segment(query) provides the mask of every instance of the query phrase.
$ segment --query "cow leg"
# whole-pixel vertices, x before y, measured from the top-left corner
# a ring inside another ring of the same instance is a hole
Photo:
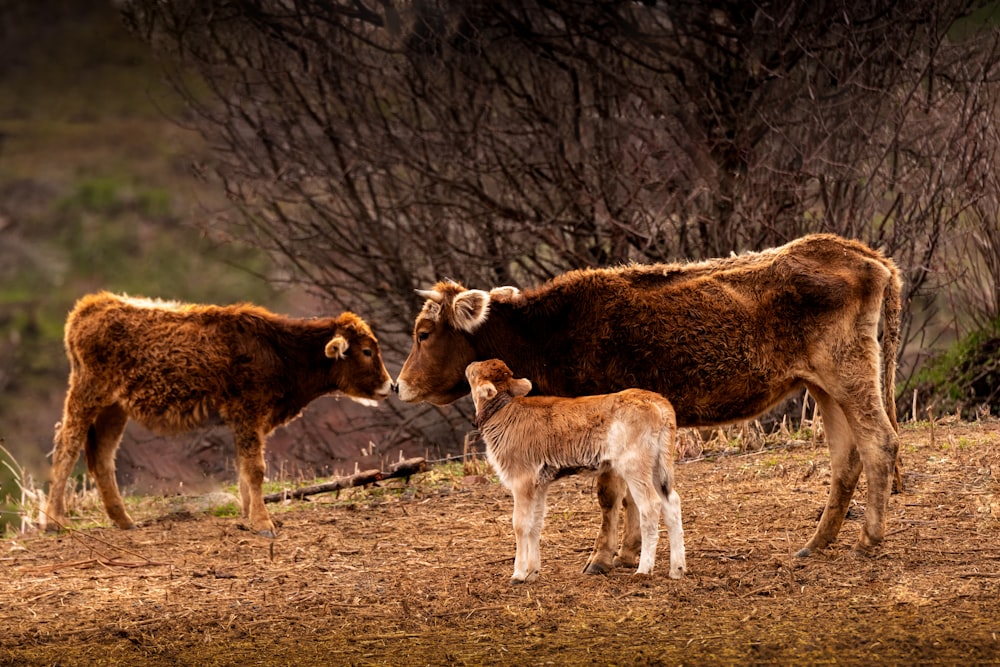
[[[641,519],[640,513],[634,501],[632,493],[626,487],[626,492],[622,502],[624,513],[621,547],[614,559],[614,566],[619,567],[635,567],[639,561],[642,544]]]
[[[129,529],[134,527],[134,522],[126,511],[115,476],[115,455],[128,419],[125,409],[119,403],[104,409],[98,416],[88,434],[85,451],[88,469],[95,482],[108,516],[120,529]]]
[[[628,485],[638,511],[641,531],[641,551],[636,574],[651,574],[655,564],[656,549],[658,541],[659,520],[661,513],[661,498],[651,480],[629,480]]]
[[[262,486],[265,474],[264,447],[263,439],[259,431],[248,427],[238,427],[233,429],[239,469],[239,485],[243,510],[250,523],[252,530],[265,537],[275,537],[275,529],[263,501]]]
[[[593,551],[583,571],[587,574],[604,574],[610,571],[614,566],[614,560],[618,537],[618,525],[621,501],[627,490],[624,480],[617,474],[610,470],[604,470],[599,473],[596,481],[598,501],[602,512],[602,520],[599,534],[595,542]]]
[[[47,505],[42,514],[41,523],[45,530],[56,531],[64,528],[66,523],[65,513],[66,487],[73,468],[88,438],[88,433],[96,418],[98,410],[87,405],[80,398],[78,392],[73,390],[74,384],[71,377],[70,390],[66,400],[62,421],[56,426],[52,464],[51,481]]]
[[[867,499],[864,517],[865,522],[861,533],[853,548],[856,553],[867,554],[883,541],[885,534],[885,521],[890,497],[892,493],[893,475],[898,453],[898,436],[884,411],[878,407],[874,413],[866,407],[864,411],[858,410],[854,428],[856,435],[857,447],[865,473],[867,484]],[[877,400],[864,406],[882,406]]]
[[[536,484],[535,480],[523,480],[513,489],[514,505],[512,520],[516,543],[514,570],[511,579],[512,584],[531,582],[537,579],[540,569],[540,537],[543,525],[547,490],[547,485]]]
[[[849,503],[855,490],[862,468],[851,427],[841,407],[829,394],[814,386],[810,386],[809,391],[819,405],[831,459],[831,480],[829,496],[814,535],[796,555],[803,557],[808,556],[813,552],[824,548],[834,541],[840,530],[847,513]]]
[[[670,547],[670,564],[669,577],[675,579],[680,578],[686,572],[686,560],[681,513],[680,498],[675,490],[671,490],[668,496],[662,500],[662,511],[664,522],[667,528]]]

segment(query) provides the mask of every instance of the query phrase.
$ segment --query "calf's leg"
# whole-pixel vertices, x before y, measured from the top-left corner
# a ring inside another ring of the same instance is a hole
[[[655,564],[656,549],[658,541],[658,527],[661,510],[661,501],[651,478],[642,480],[630,480],[628,484],[633,499],[637,507],[641,532],[641,548],[638,568],[635,574],[651,574]]]
[[[94,480],[108,515],[120,529],[129,529],[134,527],[134,522],[126,511],[115,476],[115,455],[128,419],[125,409],[118,403],[102,410],[88,433],[85,450],[88,469]]]
[[[675,490],[671,490],[668,496],[662,500],[663,517],[668,533],[670,548],[670,564],[669,577],[675,579],[679,578],[686,572],[686,558],[681,515],[680,498]]]
[[[263,439],[259,431],[250,427],[239,426],[233,429],[239,469],[239,483],[241,498],[241,504],[253,531],[264,537],[275,537],[275,527],[270,518],[263,501],[262,486],[265,473],[265,464],[263,455],[264,447]]]
[[[515,584],[531,582],[537,579],[540,569],[540,537],[544,520],[547,485],[536,484],[534,480],[519,483],[513,490],[514,506],[512,521],[516,543],[515,563],[511,583]]]
[[[619,567],[635,567],[639,561],[642,542],[641,523],[640,514],[631,494],[627,488],[622,503],[624,511],[621,546],[614,560],[614,566]]]
[[[70,390],[66,399],[62,421],[56,426],[52,464],[51,481],[46,507],[42,514],[41,522],[44,529],[54,531],[64,528],[66,522],[65,513],[66,486],[75,464],[88,438],[88,432],[93,425],[99,410],[87,404],[75,389],[71,377]]]
[[[615,553],[617,546],[620,505],[627,490],[624,480],[616,473],[611,470],[603,470],[598,474],[596,482],[598,501],[601,511],[602,517],[600,530],[595,542],[593,550],[583,571],[587,574],[604,574],[612,570],[615,564]]]

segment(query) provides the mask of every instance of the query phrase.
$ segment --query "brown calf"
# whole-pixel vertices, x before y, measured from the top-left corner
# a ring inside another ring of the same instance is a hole
[[[893,262],[864,244],[830,235],[811,235],[771,250],[688,264],[631,265],[615,268],[572,271],[527,292],[508,286],[487,292],[444,281],[422,295],[428,298],[415,323],[413,346],[397,380],[399,397],[410,402],[451,403],[470,391],[463,371],[471,361],[502,358],[518,376],[531,378],[540,394],[568,396],[608,393],[631,387],[653,390],[667,397],[675,408],[679,426],[705,426],[747,420],[768,410],[789,394],[806,386],[821,408],[832,461],[832,481],[828,501],[814,535],[799,552],[802,556],[828,545],[838,534],[863,468],[868,478],[868,499],[864,526],[854,549],[865,552],[881,542],[898,442],[894,400],[895,357],[898,345],[901,283]],[[626,492],[620,479],[611,473],[598,478],[598,495],[603,511],[602,528],[586,571],[599,573],[612,567],[618,518],[617,507]],[[633,507],[626,499],[625,537],[618,560],[633,563],[640,542]],[[878,340],[879,319],[885,313],[881,349]]]
[[[540,570],[539,542],[543,525],[548,485],[555,479],[584,470],[613,472],[623,478],[637,507],[641,530],[641,553],[636,574],[651,574],[655,563],[659,518],[663,514],[670,542],[670,578],[681,578],[686,567],[679,495],[673,487],[676,425],[674,412],[669,402],[657,393],[632,388],[613,394],[574,398],[527,396],[533,386],[527,378],[516,379],[503,361],[495,359],[470,364],[466,372],[477,413],[477,425],[487,445],[488,459],[502,482],[512,493],[515,502],[512,520],[517,544],[512,584],[535,580]]]
[[[208,306],[132,298],[102,293],[81,298],[66,320],[65,343],[71,369],[62,422],[57,425],[50,494],[43,522],[57,529],[65,523],[65,485],[82,448],[88,465],[109,516],[123,530],[134,526],[122,502],[115,476],[115,454],[129,417],[158,433],[174,434],[221,421],[232,429],[237,455],[242,508],[254,531],[273,538],[274,528],[263,502],[261,488],[265,470],[263,453],[265,437],[277,427],[295,419],[311,400],[336,391],[369,404],[388,396],[392,382],[382,362],[379,345],[369,326],[352,312],[335,318],[289,319],[252,305]]]

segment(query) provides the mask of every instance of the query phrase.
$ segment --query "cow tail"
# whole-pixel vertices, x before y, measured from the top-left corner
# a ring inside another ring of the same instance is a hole
[[[655,483],[665,503],[673,489],[673,467],[675,427],[673,425],[672,410],[668,411],[658,405],[661,415],[661,424],[658,439],[658,452]]]
[[[901,313],[901,299],[902,285],[898,270],[890,260],[886,265],[892,275],[884,290],[883,305],[883,314],[882,355],[883,398],[887,415],[897,434],[899,429],[897,418],[895,388],[897,357],[900,341]]]
[[[883,303],[882,366],[883,388],[883,400],[886,412],[892,427],[898,435],[899,430],[896,405],[895,388],[897,357],[900,342],[902,282],[897,268],[891,260],[886,260],[886,266],[890,272],[890,278],[884,290]],[[892,493],[903,493],[902,463],[897,444],[893,474]]]

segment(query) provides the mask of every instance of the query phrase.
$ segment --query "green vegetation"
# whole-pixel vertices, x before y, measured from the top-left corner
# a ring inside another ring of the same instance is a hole
[[[931,359],[923,366],[909,386],[902,391],[904,396],[916,389],[919,403],[924,406],[932,405],[932,412],[937,415],[960,413],[963,418],[970,419],[987,414],[995,416],[1000,414],[1000,317],[988,329],[974,332]]]

